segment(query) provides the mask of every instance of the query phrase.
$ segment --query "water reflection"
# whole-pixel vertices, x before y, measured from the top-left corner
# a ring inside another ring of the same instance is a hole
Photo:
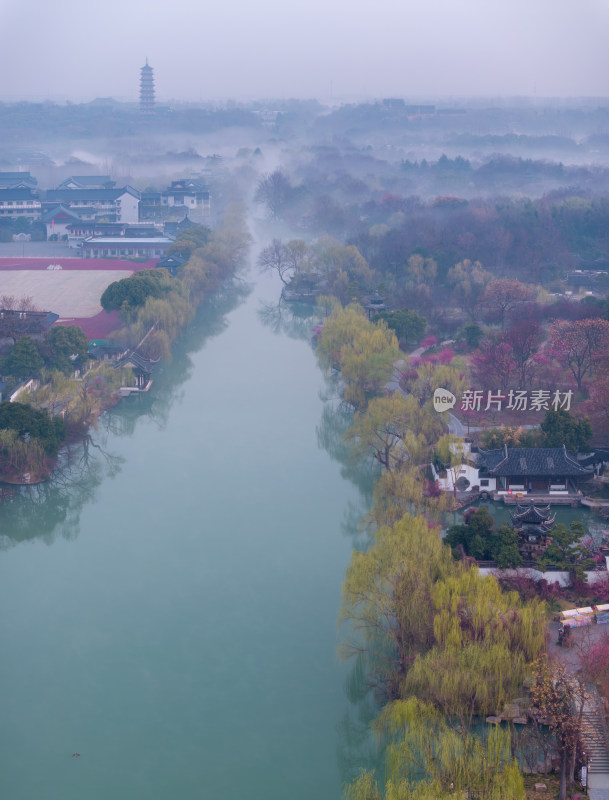
[[[343,402],[337,394],[338,389],[329,378],[327,384],[330,392],[322,398],[325,402],[320,421],[316,430],[318,445],[328,453],[330,457],[341,465],[341,475],[355,485],[359,491],[358,499],[347,504],[342,524],[343,533],[353,538],[355,547],[366,547],[369,542],[369,534],[364,529],[364,519],[371,506],[374,484],[380,471],[373,459],[354,458],[350,449],[343,437],[352,423],[353,413],[352,407]]]
[[[85,504],[94,499],[96,489],[104,477],[117,474],[123,459],[106,451],[103,439],[96,434],[95,438],[88,436],[81,442],[64,449],[58,461],[52,480],[33,486],[19,488],[5,496],[0,507],[0,549],[6,549],[24,541],[40,537],[50,546],[58,536],[68,540],[76,539],[79,529],[80,513]]]
[[[51,545],[59,536],[70,541],[78,537],[81,512],[85,505],[94,499],[98,487],[105,478],[119,474],[123,459],[110,451],[113,437],[128,437],[134,434],[138,420],[144,417],[162,428],[166,425],[171,407],[183,394],[181,387],[191,375],[193,364],[189,354],[199,351],[206,341],[221,334],[227,325],[226,315],[240,304],[252,289],[239,279],[233,279],[204,303],[179,345],[174,350],[174,358],[155,373],[154,388],[149,394],[128,397],[101,417],[97,429],[92,429],[83,441],[64,447],[50,481],[35,486],[8,488],[3,492],[0,504],[0,549],[7,549],[21,542],[39,538]]]
[[[294,339],[311,341],[313,328],[321,321],[321,315],[317,307],[310,304],[298,303],[287,303],[280,299],[278,303],[272,303],[261,301],[258,311],[258,316],[262,324],[276,334],[283,334]]]
[[[366,662],[366,655],[361,653],[353,658],[350,671],[345,683],[345,692],[350,705],[338,726],[338,736],[337,759],[342,783],[347,784],[356,779],[362,770],[376,771],[377,774],[382,774],[383,754],[382,745],[371,732],[371,724],[380,712],[381,707],[375,699],[368,680],[371,668]]]
[[[131,395],[104,416],[103,423],[108,430],[122,437],[133,435],[138,420],[144,417],[157,425],[159,429],[165,428],[173,405],[184,397],[183,385],[191,378],[193,367],[191,354],[200,351],[206,342],[222,334],[228,324],[226,316],[245,300],[253,288],[237,277],[228,282],[202,305],[194,321],[188,328],[179,345],[172,350],[172,360],[161,364],[154,374],[154,391],[141,395]]]

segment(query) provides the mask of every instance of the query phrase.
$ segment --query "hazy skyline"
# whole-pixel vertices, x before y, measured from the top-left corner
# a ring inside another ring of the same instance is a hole
[[[161,102],[282,97],[335,99],[360,97],[536,96],[543,97],[607,96],[609,13],[609,0],[449,0],[349,2],[259,0],[258,4],[227,0],[219,6],[186,0],[173,4],[152,0],[107,0],[96,8],[71,0],[49,5],[39,0],[0,0],[0,65],[3,77],[0,100],[43,99],[82,101],[111,96],[123,100],[138,100],[139,70],[147,57],[155,72],[157,99]]]

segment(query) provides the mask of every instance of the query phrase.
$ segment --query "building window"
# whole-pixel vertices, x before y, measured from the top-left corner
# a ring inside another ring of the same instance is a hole
[[[488,487],[489,485],[489,479],[481,479],[480,482],[480,486],[483,487]]]

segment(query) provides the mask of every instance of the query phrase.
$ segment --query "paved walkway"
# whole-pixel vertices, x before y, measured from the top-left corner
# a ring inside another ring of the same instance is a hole
[[[408,393],[403,390],[400,385],[400,381],[403,373],[407,365],[406,360],[400,359],[393,364],[393,373],[391,378],[385,385],[385,389],[388,393],[392,394],[398,391],[405,397]]]
[[[584,705],[582,728],[582,738],[589,757],[589,766],[588,783],[592,800],[609,800],[609,745],[600,698],[594,688],[590,687],[589,696]],[[548,646],[549,653],[562,663],[569,674],[574,674],[579,670],[581,657],[592,645],[606,635],[608,625],[593,625],[571,630],[572,646],[565,648],[557,645],[558,623],[552,623],[549,627],[551,639]]]

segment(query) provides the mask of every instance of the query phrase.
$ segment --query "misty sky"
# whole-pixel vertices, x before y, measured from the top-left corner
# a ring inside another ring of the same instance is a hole
[[[0,100],[46,99],[82,101],[100,97],[137,100],[139,71],[147,56],[154,69],[159,101],[310,97],[344,99],[396,96],[408,98],[463,96],[607,96],[609,72],[609,0],[358,0],[222,0],[204,3],[199,0],[108,0],[94,3],[77,0],[0,0]]]

